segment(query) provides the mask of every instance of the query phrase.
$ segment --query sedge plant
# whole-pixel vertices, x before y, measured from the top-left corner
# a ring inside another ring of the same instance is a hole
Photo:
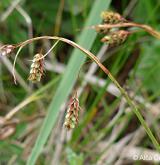
[[[44,67],[43,63],[45,59],[45,58],[49,53],[57,44],[60,41],[68,44],[73,47],[78,49],[81,51],[101,68],[101,69],[110,79],[119,90],[121,94],[126,100],[129,105],[130,106],[144,128],[149,137],[157,150],[160,151],[160,146],[158,142],[153,134],[151,130],[145,121],[137,106],[124,89],[118,82],[111,73],[99,60],[95,55],[81,46],[74,42],[68,39],[62,37],[54,36],[42,36],[38,37],[32,38],[17,44],[5,45],[0,49],[0,55],[4,56],[7,55],[12,52],[16,49],[18,48],[17,54],[16,54],[14,63],[13,74],[16,83],[16,78],[14,72],[15,68],[16,60],[21,51],[26,45],[30,44],[35,41],[42,40],[55,40],[56,42],[52,47],[46,54],[38,53],[33,58],[30,72],[29,77],[28,79],[34,82],[40,81],[43,75]],[[102,15],[103,23],[99,25],[95,25],[88,28],[94,29],[99,33],[105,34],[104,35],[104,37],[100,40],[112,46],[118,45],[124,43],[128,36],[139,31],[133,31],[129,29],[121,30],[117,29],[113,31],[111,31],[111,29],[116,28],[122,28],[137,27],[142,29],[158,39],[160,39],[160,33],[155,30],[151,27],[147,25],[134,23],[135,22],[130,22],[123,18],[120,14],[112,12],[103,12]],[[78,112],[80,108],[79,103],[76,93],[71,100],[70,104],[68,105],[70,106],[67,112],[64,125],[68,130],[74,128],[78,123]],[[4,121],[0,124],[2,125],[10,119],[11,118],[4,118]],[[15,113],[17,112],[16,110]]]

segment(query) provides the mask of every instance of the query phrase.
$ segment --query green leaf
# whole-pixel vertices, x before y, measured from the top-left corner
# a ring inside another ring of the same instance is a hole
[[[79,51],[74,49],[73,53],[66,70],[61,82],[53,98],[48,110],[48,113],[43,124],[36,142],[34,147],[29,158],[27,162],[27,165],[34,165],[43,148],[54,125],[56,121],[60,107],[65,101],[67,98],[72,89],[77,77],[80,68],[83,63],[85,62],[86,56]],[[100,14],[103,10],[107,9],[111,1],[112,0],[96,0],[93,6],[87,21],[86,22],[84,27],[87,27],[92,25],[99,24],[101,20],[100,18]],[[96,37],[96,33],[92,30],[84,30],[80,36],[79,41],[78,39],[78,44],[89,50],[90,50],[94,41]]]
[[[156,40],[152,42],[152,49],[151,49],[149,44],[147,44],[143,45],[143,53],[142,51],[141,55],[142,56],[141,61],[137,72],[137,76],[142,79],[143,85],[149,92],[156,93],[159,88],[160,80],[160,76],[157,75],[159,75],[160,65],[157,61],[159,61],[160,57],[159,58],[160,46],[160,42]]]

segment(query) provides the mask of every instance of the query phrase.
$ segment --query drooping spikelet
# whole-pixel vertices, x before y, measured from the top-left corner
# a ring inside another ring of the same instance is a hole
[[[102,23],[103,25],[108,24],[115,24],[127,22],[128,21],[124,18],[118,13],[110,11],[104,11],[101,13],[101,17],[103,21]],[[100,26],[96,26],[95,29],[97,32],[98,33],[107,34],[109,33],[111,29],[109,28],[101,28]]]
[[[110,11],[103,11],[101,14],[101,18],[103,19],[103,23],[106,24],[114,24],[126,22],[126,20],[118,13]]]
[[[75,93],[75,94],[70,100],[70,101],[67,112],[65,118],[64,126],[69,130],[75,128],[75,127],[78,123],[78,117],[80,108],[81,109],[79,105],[79,101],[77,95],[77,93]]]
[[[110,45],[112,48],[112,46],[116,46],[121,44],[125,42],[130,33],[131,32],[129,32],[125,30],[121,30],[112,32],[108,35],[107,35],[101,39],[101,41],[106,43]]]
[[[0,56],[5,56],[11,53],[15,48],[15,46],[11,45],[5,45],[1,47],[0,48]]]
[[[34,56],[30,71],[30,76],[29,74],[28,80],[33,81],[31,82],[35,82],[40,81],[42,76],[43,76],[44,70],[44,58],[41,58],[44,56],[40,53],[39,53]]]

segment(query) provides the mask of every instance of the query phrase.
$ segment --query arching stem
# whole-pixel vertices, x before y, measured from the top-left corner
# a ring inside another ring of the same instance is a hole
[[[37,37],[27,40],[16,45],[14,45],[18,48],[19,47],[23,47],[27,45],[28,44],[32,43],[34,41],[40,40],[42,39],[57,40],[64,42],[74,47],[75,48],[77,48],[83,52],[93,61],[99,66],[115,85],[120,91],[122,95],[126,100],[127,102],[133,110],[133,111],[136,115],[140,122],[144,128],[146,132],[150,138],[155,147],[159,152],[160,150],[160,146],[150,129],[145,121],[142,116],[134,102],[131,99],[128,95],[127,93],[120,85],[117,81],[112,75],[109,71],[99,60],[96,56],[89,51],[85,49],[79,45],[72,41],[68,39],[60,37],[54,36],[40,36],[42,37]],[[147,29],[149,28],[147,27],[143,27]],[[130,24],[125,23],[128,25]],[[156,35],[155,32],[154,35]],[[159,37],[160,39],[160,36]]]
[[[132,22],[128,22],[126,23],[112,24],[102,24],[89,27],[92,29],[109,29],[113,28],[128,27],[137,27],[142,29],[147,32],[151,35],[158,39],[160,39],[160,33],[152,28],[152,27],[149,26],[144,24],[140,24]]]

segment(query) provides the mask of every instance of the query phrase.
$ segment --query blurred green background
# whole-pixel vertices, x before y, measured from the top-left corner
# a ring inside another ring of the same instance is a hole
[[[18,107],[18,113],[11,119],[11,123],[4,127],[0,127],[0,165],[22,165],[28,163],[28,165],[34,164],[41,165],[84,165],[99,165],[152,164],[160,164],[160,155],[155,149],[139,122],[124,99],[121,98],[119,92],[102,71],[81,53],[67,44],[61,43],[45,58],[45,74],[41,82],[36,84],[32,84],[27,80],[32,59],[35,54],[41,51],[45,54],[55,42],[46,40],[40,40],[25,47],[21,52],[16,63],[16,69],[17,85],[14,84],[12,73],[13,61],[16,53],[12,53],[9,57],[0,57],[0,116],[3,117],[11,111]],[[149,25],[159,31],[160,16],[159,18],[160,0],[123,0],[119,1],[113,0],[76,0],[78,1],[70,0],[36,0],[32,1],[22,0],[0,0],[0,45],[7,44],[15,44],[36,36],[50,35],[51,36],[59,36],[70,39],[78,43],[96,55],[111,72],[128,93],[132,99],[141,108],[141,113],[153,132],[158,142],[160,143],[160,72],[160,41],[152,37],[142,30],[129,37],[129,39],[122,45],[110,48],[105,44],[100,42],[102,35],[97,34],[93,29],[87,29],[89,26],[101,23],[100,13],[104,10],[110,10],[115,11],[123,15],[128,20],[135,22]],[[67,110],[68,101],[75,89],[78,91],[81,110],[79,116],[79,124],[73,131],[66,131],[63,125],[66,110]],[[150,161],[136,160],[134,156],[142,153],[137,157],[147,155],[159,158],[157,162],[154,158]],[[28,104],[20,108],[17,106],[28,101]],[[9,135],[5,135],[10,131],[12,131]]]

